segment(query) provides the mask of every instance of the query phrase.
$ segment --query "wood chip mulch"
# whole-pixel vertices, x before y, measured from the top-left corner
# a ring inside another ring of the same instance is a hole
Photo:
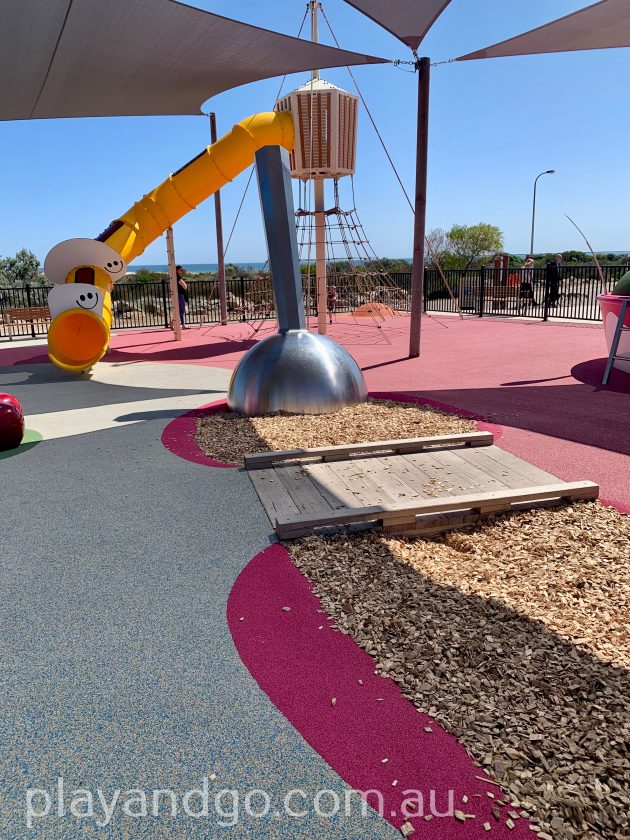
[[[629,836],[630,784],[629,740],[630,654],[630,518],[597,503],[584,502],[552,510],[541,509],[495,517],[470,531],[449,533],[433,539],[393,538],[375,534],[304,538],[286,545],[295,563],[313,584],[325,611],[377,661],[379,672],[394,679],[406,697],[452,732],[523,810],[542,840],[620,840]]]
[[[242,466],[244,454],[264,451],[337,445],[475,431],[475,422],[448,414],[433,408],[384,400],[368,399],[365,403],[325,415],[289,415],[283,414],[250,418],[228,411],[216,413],[198,420],[196,439],[204,453],[218,460]]]
[[[323,607],[340,631],[351,635],[376,661],[380,673],[395,680],[407,698],[453,733],[514,802],[518,802],[541,840],[627,840],[630,808],[629,717],[630,677],[630,518],[597,503],[586,502],[551,510],[541,509],[494,517],[475,528],[431,538],[406,539],[372,534],[305,538],[286,545],[295,563],[314,585]],[[474,431],[475,423],[430,408],[371,399],[366,403],[331,415],[248,418],[225,411],[198,421],[197,442],[209,456],[242,466],[244,453]]]

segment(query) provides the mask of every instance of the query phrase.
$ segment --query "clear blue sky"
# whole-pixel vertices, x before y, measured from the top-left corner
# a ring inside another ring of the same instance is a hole
[[[428,211],[427,228],[488,221],[503,229],[506,249],[519,254],[529,248],[532,182],[539,171],[554,167],[558,174],[539,179],[536,250],[551,251],[585,247],[580,237],[563,215],[566,211],[584,229],[596,250],[630,250],[628,142],[630,123],[626,89],[630,71],[630,49],[496,59],[440,65],[432,69]],[[0,256],[12,255],[21,247],[31,248],[42,260],[54,243],[75,236],[93,237],[137,199],[198,152],[208,141],[208,120],[204,116],[0,122],[0,150],[3,172]],[[584,0],[453,0],[421,47],[420,53],[441,61],[493,43],[587,5]],[[366,116],[360,113],[356,191],[357,207],[376,252],[383,256],[405,256],[411,253],[413,219]],[[413,194],[416,98],[416,76],[388,65],[354,70],[408,190]],[[410,59],[409,49],[340,0],[324,0],[324,8],[342,46],[390,58]],[[197,6],[295,36],[305,10],[305,0],[272,0],[236,3],[225,0],[197,0]],[[178,223],[175,230],[177,260],[184,263],[217,261],[213,229],[213,203],[210,199]],[[205,106],[216,111],[220,134],[247,115],[272,108],[279,80],[273,79],[223,93]],[[267,258],[256,192],[252,187],[227,257],[231,261],[258,261]],[[231,226],[247,178],[244,174],[222,191],[227,231]],[[166,262],[164,237],[148,248],[139,262]],[[321,75],[347,90],[354,90],[346,70],[329,70]],[[287,78],[285,92],[306,80],[307,74]],[[324,25],[321,40],[329,41]]]

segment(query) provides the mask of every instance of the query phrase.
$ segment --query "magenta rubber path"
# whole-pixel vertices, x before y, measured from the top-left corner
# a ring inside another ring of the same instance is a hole
[[[486,775],[475,766],[463,747],[428,716],[420,713],[402,695],[393,681],[374,675],[374,660],[348,636],[333,630],[309,584],[293,564],[285,548],[276,543],[254,557],[239,576],[230,594],[227,610],[228,623],[239,655],[264,692],[312,747],[314,748],[353,790],[379,790],[383,796],[383,816],[398,829],[406,819],[400,814],[405,791],[421,791],[425,814],[431,812],[431,790],[434,798],[434,812],[448,812],[449,790],[453,791],[454,808],[476,816],[463,824],[451,816],[436,816],[429,822],[416,817],[408,819],[416,829],[415,837],[437,840],[463,840],[487,836],[482,823],[490,821],[493,837],[523,838],[532,836],[524,819],[518,819],[512,831],[490,814],[495,803],[487,795],[487,790],[499,797],[500,788],[474,777]],[[502,809],[506,818],[511,806]]]
[[[227,400],[221,399],[178,416],[165,427],[161,436],[161,440],[165,448],[182,458],[191,462],[217,468],[235,468],[235,465],[214,459],[204,453],[197,443],[196,438],[197,419],[227,410]]]

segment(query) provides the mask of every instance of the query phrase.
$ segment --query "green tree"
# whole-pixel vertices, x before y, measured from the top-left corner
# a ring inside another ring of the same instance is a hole
[[[465,225],[453,225],[446,235],[445,257],[446,267],[467,269],[494,256],[503,250],[503,235],[499,228],[491,224],[481,223],[469,226]]]
[[[587,252],[575,250],[571,250],[562,252],[562,257],[564,262],[587,263],[592,262],[592,256],[590,252]]]
[[[140,268],[132,275],[125,279],[125,282],[146,283],[150,283],[161,282],[163,279],[168,281],[169,273],[161,272],[154,272],[144,268]]]
[[[0,258],[0,286],[8,287],[37,286],[49,285],[45,275],[41,272],[37,256],[32,252],[26,249],[22,249],[13,257]]]

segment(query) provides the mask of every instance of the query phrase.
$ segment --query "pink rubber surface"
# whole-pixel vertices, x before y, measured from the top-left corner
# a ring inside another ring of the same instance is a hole
[[[406,820],[400,813],[405,791],[421,790],[425,813],[430,813],[431,790],[437,813],[448,811],[449,790],[453,791],[454,808],[477,816],[463,824],[449,816],[435,816],[429,823],[419,818],[408,819],[416,829],[415,837],[437,840],[463,840],[487,836],[482,823],[491,821],[493,837],[523,838],[532,836],[524,819],[517,820],[513,831],[491,817],[494,802],[485,795],[488,790],[499,796],[499,788],[474,777],[486,775],[475,766],[464,748],[427,715],[419,713],[402,695],[393,681],[374,675],[374,661],[347,636],[333,630],[309,584],[291,561],[285,548],[274,544],[251,560],[235,583],[228,601],[227,620],[239,655],[264,692],[307,741],[354,790],[378,790],[383,794],[383,816],[397,828]],[[468,795],[468,803],[462,803],[462,795]]]
[[[167,425],[162,433],[161,440],[165,448],[182,458],[191,462],[217,468],[237,468],[232,464],[219,461],[208,456],[199,446],[195,437],[198,419],[227,410],[227,402],[222,399],[185,413],[176,418]]]
[[[370,391],[402,392],[466,411],[502,426],[501,447],[567,481],[586,479],[599,483],[602,500],[615,503],[621,510],[630,511],[629,450],[627,419],[630,413],[630,375],[614,369],[608,386],[601,386],[607,351],[602,325],[530,322],[508,319],[433,317],[423,319],[421,354],[419,359],[407,359],[409,322],[407,317],[389,319],[383,326],[391,343],[371,324],[357,326],[344,315],[330,328],[330,335],[344,345],[362,365]],[[274,323],[268,322],[253,340],[251,328],[240,323],[184,331],[182,343],[175,343],[169,330],[126,331],[115,334],[106,361],[118,362],[135,360],[186,363],[232,368],[255,340],[275,331]],[[47,361],[45,348],[19,347],[17,341],[0,349],[0,365]]]

